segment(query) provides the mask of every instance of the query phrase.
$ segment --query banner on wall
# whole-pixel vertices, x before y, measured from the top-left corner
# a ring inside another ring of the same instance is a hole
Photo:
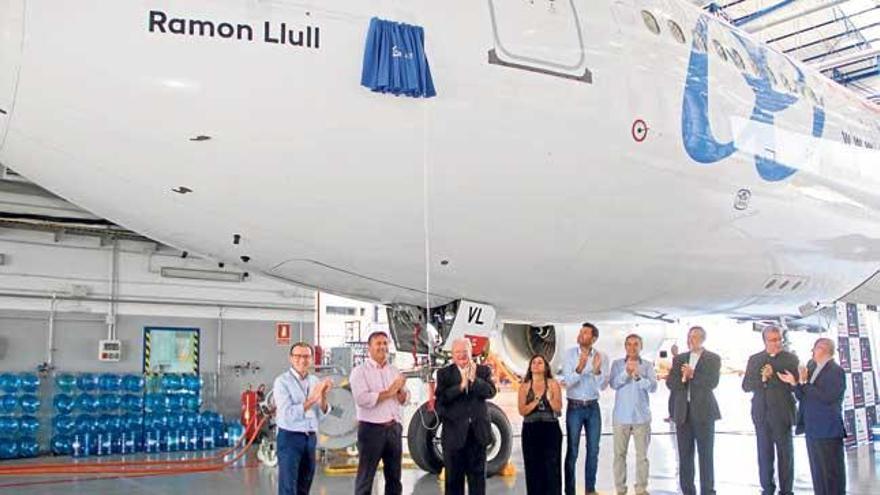
[[[847,435],[844,443],[849,447],[864,444],[870,440],[872,427],[877,423],[877,393],[874,366],[871,349],[872,333],[880,321],[876,307],[846,303],[838,303],[836,308],[838,336],[838,355],[839,363],[846,373],[846,390],[843,403],[844,419]]]

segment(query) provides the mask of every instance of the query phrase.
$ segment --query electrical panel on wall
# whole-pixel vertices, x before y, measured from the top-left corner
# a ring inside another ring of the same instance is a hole
[[[100,340],[98,351],[99,361],[106,362],[119,362],[121,359],[121,341],[117,340]]]

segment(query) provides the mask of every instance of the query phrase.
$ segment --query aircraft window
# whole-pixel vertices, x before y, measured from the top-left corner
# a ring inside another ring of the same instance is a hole
[[[707,48],[705,38],[704,38],[698,34],[693,33],[694,45],[697,50],[702,52],[706,52]]]
[[[770,81],[773,86],[778,86],[778,80],[775,74],[769,66],[765,68],[766,70],[767,75]]]
[[[818,104],[818,101],[814,92],[812,91],[810,87],[806,86],[804,88],[804,92],[806,96],[809,100],[815,104]]]
[[[760,77],[760,71],[757,65],[751,57],[747,57],[747,66],[749,70],[749,73],[754,77]]]
[[[716,39],[717,40],[713,40],[713,45],[717,54],[722,60],[727,61],[728,59],[727,54],[722,44]]]
[[[681,28],[675,21],[671,20],[667,20],[667,24],[670,31],[674,39],[680,43],[685,43],[686,39],[684,34]]]
[[[730,54],[735,66],[742,71],[745,71],[745,65],[739,53],[734,49],[732,48],[728,50]]]
[[[780,79],[783,87],[788,90],[788,91],[793,92],[791,88],[792,88],[791,84],[788,79],[784,74],[780,74]]]
[[[649,12],[645,10],[641,10],[641,14],[644,22],[646,26],[652,33],[656,34],[660,34],[660,27],[654,15]]]

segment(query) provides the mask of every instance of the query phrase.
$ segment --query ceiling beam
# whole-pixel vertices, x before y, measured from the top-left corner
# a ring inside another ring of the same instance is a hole
[[[845,17],[840,17],[833,19],[783,35],[766,40],[765,43],[769,44],[776,42],[820,28],[853,18],[872,11],[880,9],[880,4],[867,9],[854,13]]]
[[[745,28],[745,31],[751,33],[756,33],[775,26],[789,22],[795,19],[800,18],[813,13],[828,9],[849,1],[850,0],[833,0],[828,3],[817,6],[812,8],[797,12],[793,14],[780,19],[775,20],[756,25],[749,26]]]

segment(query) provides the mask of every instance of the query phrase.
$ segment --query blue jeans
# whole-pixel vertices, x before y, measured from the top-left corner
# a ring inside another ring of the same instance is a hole
[[[596,478],[601,430],[601,414],[598,402],[595,401],[587,405],[581,406],[574,406],[569,402],[566,415],[567,446],[565,460],[565,495],[572,495],[576,494],[576,481],[575,468],[578,455],[581,432],[582,428],[586,430],[586,446],[587,450],[585,468],[586,493],[595,492]]]
[[[314,476],[316,465],[316,442],[317,438],[315,434],[306,434],[284,430],[279,427],[277,435],[278,481],[278,495],[308,495]]]

